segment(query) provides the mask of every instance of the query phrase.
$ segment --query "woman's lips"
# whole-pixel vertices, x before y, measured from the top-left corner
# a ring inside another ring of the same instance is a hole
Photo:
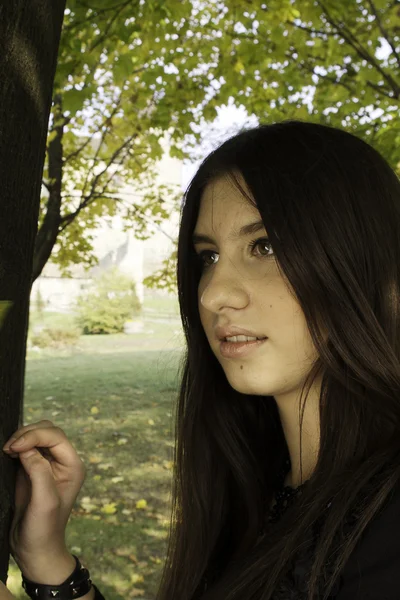
[[[245,342],[229,342],[222,340],[220,343],[220,352],[222,356],[229,358],[241,357],[251,352],[266,342],[268,338],[263,339]]]

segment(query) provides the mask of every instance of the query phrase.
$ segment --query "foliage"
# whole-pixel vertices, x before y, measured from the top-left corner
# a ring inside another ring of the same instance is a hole
[[[76,345],[80,337],[81,333],[79,329],[65,328],[64,329],[60,328],[57,329],[53,328],[43,328],[42,330],[31,334],[30,341],[31,346],[42,348],[60,348],[67,346]]]
[[[398,44],[400,25],[399,3],[388,0],[328,0],[323,3],[310,0],[272,0],[267,3],[249,3],[245,0],[204,0],[200,3],[170,0],[103,2],[100,8],[91,8],[82,0],[68,0],[65,16],[55,88],[62,100],[62,113],[58,117],[54,106],[48,141],[48,150],[63,123],[63,181],[58,238],[52,257],[66,275],[71,263],[95,264],[90,234],[101,216],[111,216],[119,212],[138,238],[146,239],[150,222],[160,223],[170,215],[164,200],[172,200],[178,208],[181,194],[174,186],[157,187],[155,165],[162,155],[161,137],[166,134],[171,145],[171,155],[180,159],[201,157],[201,125],[214,119],[220,107],[229,104],[231,99],[261,121],[271,122],[291,118],[302,119],[345,128],[363,138],[378,150],[394,168],[400,171],[400,137],[397,126],[400,93]],[[163,287],[176,293],[172,255],[162,269],[147,280],[148,287]],[[136,186],[138,197],[127,197],[118,193],[122,182]],[[49,199],[44,197],[39,225],[43,225],[49,206]],[[390,50],[389,58],[381,58],[384,46]],[[47,169],[47,186],[51,191],[53,182]]]
[[[169,257],[163,260],[161,268],[155,272],[143,279],[144,286],[151,288],[163,289],[170,292],[177,289],[176,271],[177,253],[177,242],[174,241],[175,248]]]
[[[96,279],[90,289],[79,297],[76,304],[77,322],[84,334],[106,334],[123,332],[125,323],[133,317],[141,314],[142,308],[136,293],[135,284],[129,277],[121,273],[117,267],[112,267]]]

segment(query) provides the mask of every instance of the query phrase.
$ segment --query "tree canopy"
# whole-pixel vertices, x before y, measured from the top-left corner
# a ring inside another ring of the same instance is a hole
[[[271,0],[267,3],[251,3],[247,0],[184,2],[177,0],[103,0],[99,9],[84,0],[67,0],[54,92],[52,116],[49,131],[44,182],[49,195],[43,198],[35,253],[34,278],[39,275],[49,257],[64,270],[72,263],[94,264],[90,233],[100,215],[112,215],[121,210],[128,227],[144,240],[147,235],[148,214],[158,225],[170,216],[163,201],[174,199],[179,207],[182,192],[169,186],[152,190],[144,196],[140,204],[117,197],[122,182],[144,187],[151,184],[156,163],[162,156],[161,136],[168,132],[172,156],[182,159],[193,157],[201,141],[200,125],[214,121],[218,107],[226,106],[231,98],[262,122],[298,118],[346,128],[377,148],[398,172],[400,163],[400,134],[397,126],[400,97],[400,5],[396,0]],[[176,291],[175,270],[176,246],[159,272],[145,280],[145,284]]]

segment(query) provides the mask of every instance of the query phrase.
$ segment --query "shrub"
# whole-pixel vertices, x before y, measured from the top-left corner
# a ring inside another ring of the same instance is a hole
[[[119,271],[117,267],[113,267],[97,278],[90,289],[79,297],[76,304],[77,324],[81,327],[83,334],[107,334],[123,332],[125,322],[141,314],[143,309],[137,296],[135,284],[133,280]]]
[[[48,347],[59,348],[66,346],[76,345],[80,337],[81,333],[79,329],[73,328],[66,329],[58,328],[45,328],[40,331],[31,334],[30,339],[30,345],[42,348]]]

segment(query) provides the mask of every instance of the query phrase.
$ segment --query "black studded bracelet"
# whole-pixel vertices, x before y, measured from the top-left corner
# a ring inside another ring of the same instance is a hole
[[[78,558],[74,555],[76,563],[76,568],[69,578],[65,582],[60,585],[49,585],[39,584],[31,581],[22,576],[22,585],[28,596],[34,600],[75,600],[87,594],[92,587],[92,583],[89,572],[86,568],[82,566]]]

